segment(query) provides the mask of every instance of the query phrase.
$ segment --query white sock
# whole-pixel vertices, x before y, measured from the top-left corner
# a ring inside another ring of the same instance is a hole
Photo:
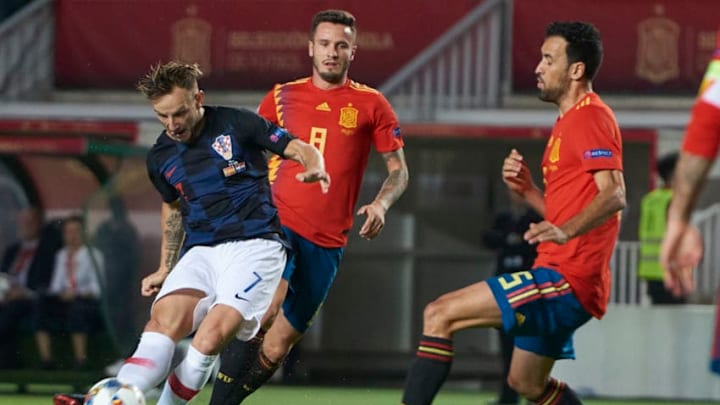
[[[117,377],[120,381],[134,385],[142,391],[147,392],[161,383],[169,371],[175,344],[170,338],[160,333],[154,332],[144,332],[133,355],[127,359],[119,371]]]
[[[202,354],[190,345],[184,360],[178,365],[170,375],[164,386],[163,391],[156,405],[184,405],[194,398],[207,381],[211,373],[213,365],[218,356]]]

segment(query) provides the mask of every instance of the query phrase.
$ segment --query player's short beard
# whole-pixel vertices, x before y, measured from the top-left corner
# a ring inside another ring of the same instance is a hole
[[[342,68],[339,72],[335,73],[329,72],[322,72],[318,63],[314,61],[313,62],[315,66],[315,69],[320,77],[325,81],[332,84],[342,84],[345,78],[345,76],[348,70],[349,65],[347,63],[343,64]]]
[[[551,88],[549,87],[540,90],[540,92],[538,96],[541,101],[556,103],[566,94],[569,87],[570,79],[566,77],[556,86]]]
[[[319,73],[319,74],[322,79],[329,83],[336,84],[340,84],[342,81],[344,77],[344,72],[336,73],[324,72]]]

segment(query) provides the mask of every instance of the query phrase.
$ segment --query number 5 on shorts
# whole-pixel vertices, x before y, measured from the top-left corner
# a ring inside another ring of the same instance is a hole
[[[504,290],[508,290],[514,288],[518,286],[523,283],[523,278],[528,281],[533,279],[531,272],[527,271],[518,272],[504,275],[503,275],[497,279]]]

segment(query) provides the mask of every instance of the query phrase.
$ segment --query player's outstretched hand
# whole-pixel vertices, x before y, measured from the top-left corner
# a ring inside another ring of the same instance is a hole
[[[363,206],[357,211],[357,215],[367,215],[366,219],[361,228],[358,234],[364,239],[369,240],[373,239],[381,233],[385,223],[385,219],[386,209],[380,202],[374,201],[371,203]]]
[[[143,278],[141,285],[141,294],[144,296],[151,296],[157,293],[167,277],[169,273],[164,269],[158,269],[157,271]]]
[[[309,169],[296,175],[296,180],[307,183],[318,182],[320,183],[322,193],[327,193],[329,189],[330,183],[330,176],[325,170],[321,169]]]
[[[516,150],[516,149],[512,149],[509,155],[504,160],[502,170],[502,179],[510,190],[521,196],[532,187],[532,179],[530,170],[522,155]]]
[[[695,290],[694,270],[702,258],[704,249],[702,237],[698,229],[692,225],[681,221],[669,220],[661,249],[661,263],[664,269],[664,281],[666,289],[677,297],[687,296]]]
[[[567,234],[559,227],[547,221],[543,221],[539,223],[531,223],[528,230],[524,233],[524,239],[531,244],[536,244],[542,242],[553,242],[559,244],[565,244],[569,238]]]

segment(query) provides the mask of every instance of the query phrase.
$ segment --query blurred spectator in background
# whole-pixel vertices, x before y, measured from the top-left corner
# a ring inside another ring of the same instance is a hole
[[[109,199],[110,218],[100,224],[96,231],[93,239],[94,245],[102,252],[105,264],[104,269],[104,288],[112,288],[113,294],[103,294],[103,302],[106,309],[105,313],[108,318],[108,324],[113,329],[111,333],[121,356],[129,356],[134,348],[140,329],[136,325],[134,313],[140,312],[134,306],[138,301],[132,298],[140,298],[137,292],[140,286],[140,263],[141,255],[140,244],[137,230],[128,218],[124,202],[121,197],[114,196]]]
[[[99,323],[100,275],[104,266],[102,252],[89,246],[84,242],[83,231],[84,222],[81,216],[71,216],[64,220],[62,227],[62,235],[64,246],[56,255],[55,266],[51,283],[47,293],[39,298],[38,320],[36,338],[42,368],[49,369],[55,367],[51,344],[50,332],[57,329],[63,333],[70,333],[75,363],[74,368],[84,369],[87,361],[87,336]]]
[[[496,254],[496,275],[518,272],[531,269],[536,255],[535,245],[531,245],[523,239],[523,235],[529,228],[531,223],[538,223],[542,221],[542,217],[536,212],[524,203],[520,197],[513,193],[509,193],[510,197],[510,204],[507,210],[500,212],[495,216],[492,227],[483,235],[483,243],[486,248],[493,250]],[[514,344],[513,337],[498,328],[501,345],[501,354],[503,362],[503,373],[502,384],[496,404],[519,404],[519,395],[509,385],[507,380]]]
[[[47,289],[53,271],[55,254],[61,248],[61,240],[58,228],[53,224],[44,225],[44,212],[38,207],[30,207],[19,211],[18,223],[19,241],[9,246],[3,257],[0,272],[5,287],[0,297],[0,368],[17,368],[22,365],[17,346],[18,336],[25,320],[34,318],[33,313],[36,303],[37,294]]]
[[[686,302],[685,297],[675,297],[665,289],[663,279],[663,269],[660,262],[660,249],[666,226],[668,210],[672,196],[672,179],[679,156],[678,152],[674,152],[661,157],[657,162],[656,169],[662,184],[644,196],[641,203],[639,232],[640,248],[640,258],[638,270],[638,276],[647,282],[647,292],[653,304],[682,304]]]

